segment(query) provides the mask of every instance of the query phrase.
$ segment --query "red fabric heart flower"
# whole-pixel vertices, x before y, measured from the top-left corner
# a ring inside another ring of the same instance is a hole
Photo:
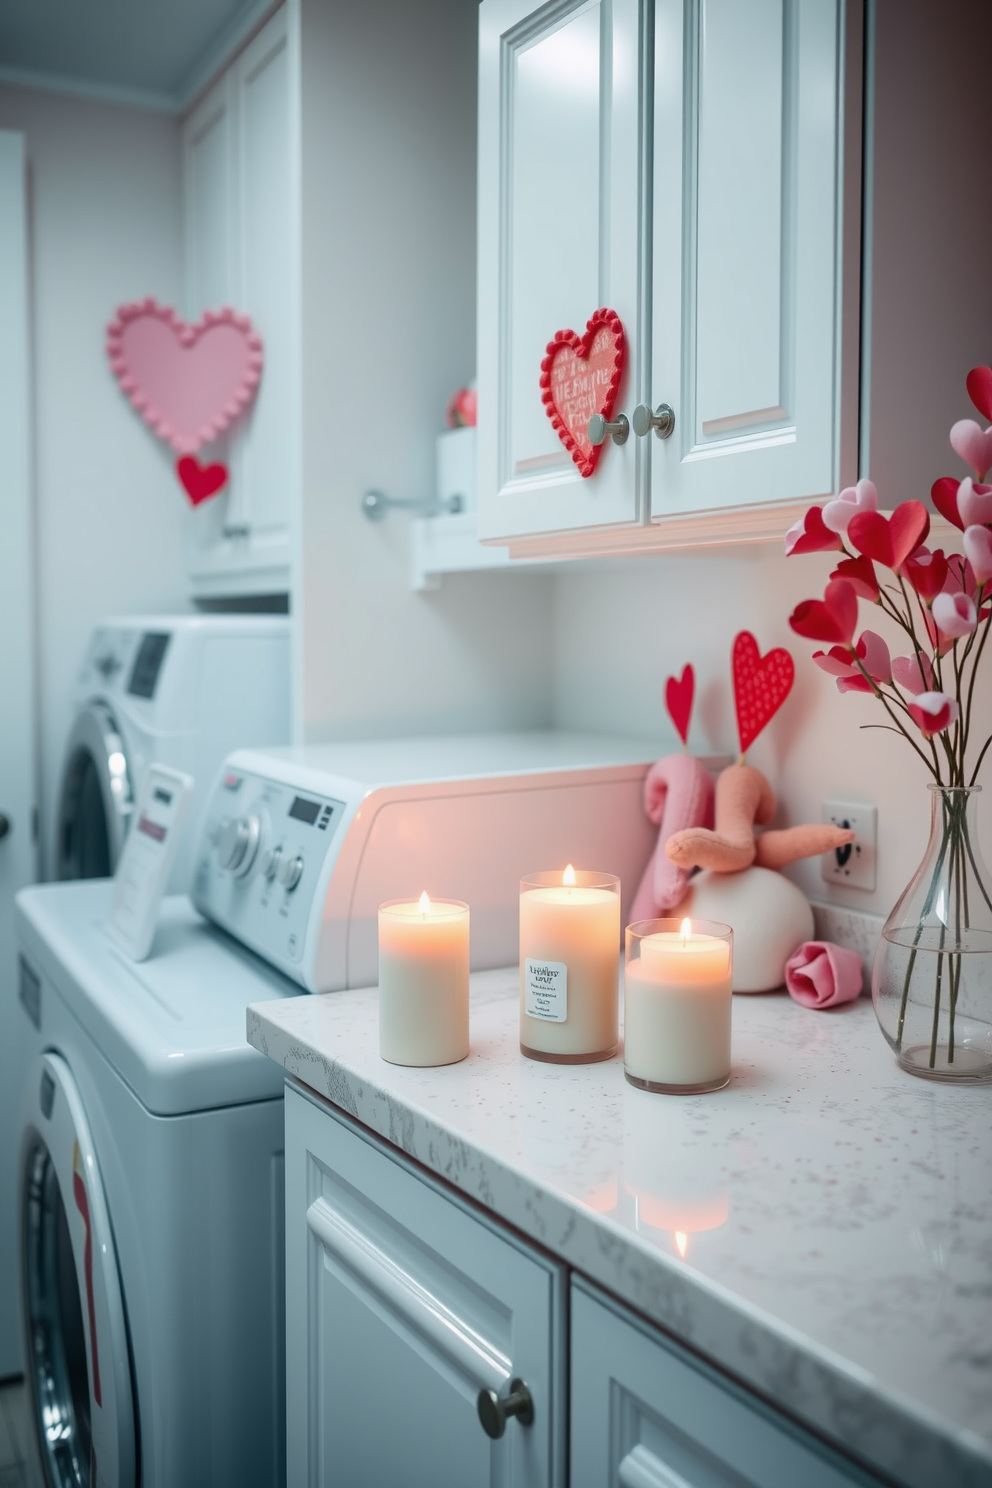
[[[873,565],[867,557],[844,559],[830,575],[831,579],[844,579],[851,583],[859,597],[877,603],[879,598],[879,586]]]
[[[924,603],[930,604],[942,590],[947,579],[948,567],[947,559],[943,551],[938,549],[931,553],[923,546],[907,559],[904,568],[906,578]]]
[[[992,368],[985,366],[979,366],[969,372],[966,381],[967,391],[975,407],[987,419],[992,423]]]
[[[790,616],[789,625],[796,633],[808,639],[846,647],[853,651],[853,637],[858,617],[858,598],[853,585],[845,579],[832,579],[827,585],[823,600],[807,600],[800,603]]]
[[[931,498],[936,509],[946,520],[963,530],[964,524],[958,512],[957,495],[960,483],[956,478],[946,476],[936,479],[931,488]]]
[[[821,508],[813,505],[798,522],[786,533],[785,548],[786,555],[799,554],[817,551],[839,550],[843,547],[841,536],[827,528],[824,523]]]
[[[856,514],[849,523],[848,534],[850,542],[863,555],[899,573],[905,561],[925,540],[929,532],[930,520],[926,509],[920,501],[908,501],[902,503],[887,516],[877,512],[867,511]]]

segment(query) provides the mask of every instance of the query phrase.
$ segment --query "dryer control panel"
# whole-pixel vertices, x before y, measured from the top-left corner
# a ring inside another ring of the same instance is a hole
[[[279,966],[298,964],[302,959],[312,905],[345,812],[344,802],[245,771],[229,763],[214,789],[202,825],[195,869],[193,899],[199,909]]]

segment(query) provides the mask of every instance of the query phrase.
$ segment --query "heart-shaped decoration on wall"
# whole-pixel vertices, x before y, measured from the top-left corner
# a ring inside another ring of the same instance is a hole
[[[750,745],[784,703],[792,688],[794,679],[794,664],[790,653],[783,648],[775,648],[762,657],[756,639],[748,631],[742,631],[735,637],[732,650],[732,676],[740,746],[742,758]]]
[[[180,455],[192,455],[231,426],[252,401],[260,382],[263,360],[262,344],[248,317],[228,308],[206,312],[197,323],[187,323],[173,310],[148,299],[119,307],[107,330],[106,350],[113,371],[125,395],[152,430]]]
[[[684,745],[687,741],[693,705],[695,685],[694,669],[691,664],[686,664],[680,678],[669,677],[666,683],[665,698],[667,711]]]
[[[176,468],[180,481],[193,507],[215,495],[226,485],[228,478],[228,471],[226,466],[218,462],[203,466],[193,455],[185,455],[178,460]]]
[[[626,342],[622,323],[614,311],[604,308],[594,311],[582,336],[569,329],[559,330],[548,344],[541,366],[540,386],[545,409],[559,438],[584,478],[592,476],[604,446],[592,446],[588,436],[589,419],[597,412],[609,421],[616,402],[626,361]]]

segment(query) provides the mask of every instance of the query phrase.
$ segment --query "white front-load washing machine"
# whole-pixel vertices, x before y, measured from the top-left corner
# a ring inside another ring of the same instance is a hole
[[[170,879],[172,892],[184,892],[188,888],[193,837],[202,803],[225,756],[234,748],[288,744],[290,737],[290,623],[287,616],[236,615],[110,618],[95,629],[82,664],[73,697],[74,717],[62,766],[55,848],[56,876],[61,879],[104,878],[114,872],[148,765],[159,763],[190,774],[195,782],[188,830]]]
[[[253,1001],[296,994],[298,988],[208,923],[180,895],[166,899],[150,960],[134,965],[115,947],[104,930],[113,884],[96,881],[39,886],[22,891],[15,905],[20,965],[19,1043],[24,1077],[18,1210],[25,1359],[35,1449],[47,1488],[107,1485],[112,1488],[220,1488],[284,1481],[283,1170],[283,1073],[245,1043],[245,1008]]]

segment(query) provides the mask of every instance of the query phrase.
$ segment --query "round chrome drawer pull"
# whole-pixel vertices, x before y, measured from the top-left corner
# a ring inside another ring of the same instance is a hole
[[[595,414],[590,418],[588,426],[588,436],[592,445],[597,446],[602,445],[608,434],[611,435],[615,444],[622,445],[626,442],[629,435],[629,424],[625,415],[621,413],[612,421],[608,421],[600,414]]]
[[[534,1409],[532,1397],[528,1388],[521,1378],[513,1378],[510,1382],[510,1393],[502,1400],[493,1389],[481,1389],[477,1398],[477,1409],[481,1424],[489,1437],[496,1440],[504,1435],[507,1419],[516,1416],[522,1426],[532,1425],[534,1418]]]
[[[640,404],[633,410],[632,421],[634,432],[639,437],[644,437],[653,429],[659,439],[667,439],[675,429],[675,413],[671,406],[662,402],[654,412],[647,404]]]

